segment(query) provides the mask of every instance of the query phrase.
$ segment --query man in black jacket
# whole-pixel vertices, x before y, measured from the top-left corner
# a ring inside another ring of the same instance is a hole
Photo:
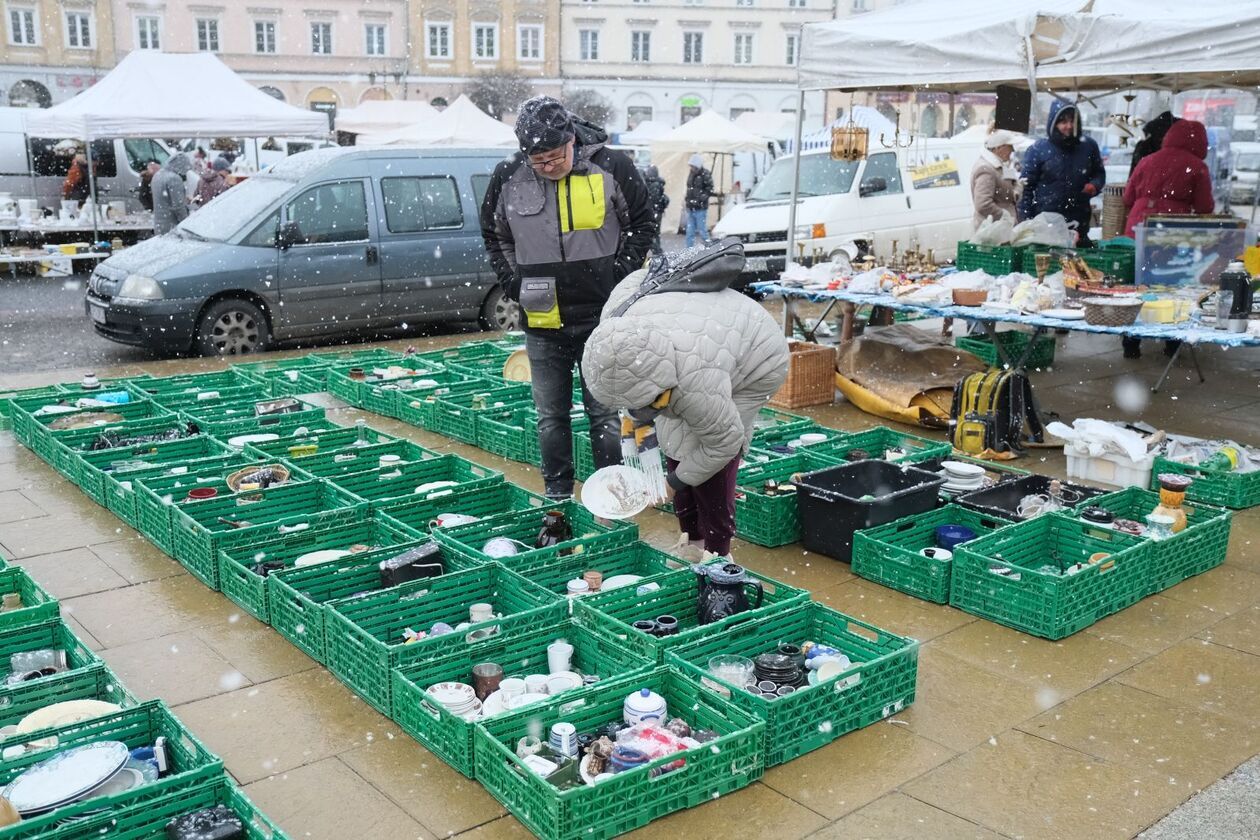
[[[707,244],[710,237],[707,225],[707,216],[710,199],[714,191],[714,185],[711,175],[704,167],[701,155],[693,154],[689,160],[689,173],[685,197],[686,221],[686,248],[692,248],[698,236],[702,244]]]
[[[644,178],[649,198],[649,203],[652,210],[655,225],[654,236],[651,248],[652,254],[661,254],[663,250],[660,239],[660,226],[664,211],[671,201],[666,193],[666,183],[659,173],[658,167],[651,165],[646,168]]]
[[[574,368],[613,288],[630,272],[641,267],[653,238],[654,223],[647,188],[628,156],[605,147],[607,135],[602,129],[574,117],[554,98],[542,96],[523,104],[515,128],[521,151],[496,167],[481,208],[481,229],[491,263],[508,298],[519,302],[524,322],[527,355],[530,359],[545,491],[548,498],[561,499],[572,496],[574,479],[571,416]],[[583,384],[583,401],[590,420],[592,452],[596,469],[621,462],[620,426],[616,413],[597,402]]]

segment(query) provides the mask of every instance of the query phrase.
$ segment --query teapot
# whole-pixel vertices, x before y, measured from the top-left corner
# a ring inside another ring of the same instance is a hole
[[[742,612],[761,607],[764,600],[764,588],[760,581],[751,579],[743,567],[734,563],[726,563],[707,566],[693,566],[692,570],[698,577],[698,621],[701,626],[712,623]],[[750,605],[744,584],[751,584],[757,589],[757,599],[755,605]]]

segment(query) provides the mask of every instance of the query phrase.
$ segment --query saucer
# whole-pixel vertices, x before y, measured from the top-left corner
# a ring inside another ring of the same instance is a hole
[[[294,567],[302,567],[324,563],[339,559],[343,557],[349,556],[352,552],[344,550],[334,549],[325,549],[306,553],[297,557],[294,563]]]
[[[601,592],[635,584],[642,580],[642,576],[631,574],[619,574],[604,579],[601,584],[600,589]]]

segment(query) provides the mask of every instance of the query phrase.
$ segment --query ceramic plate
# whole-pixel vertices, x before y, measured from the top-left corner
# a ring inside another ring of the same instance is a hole
[[[17,733],[27,733],[46,728],[67,725],[121,711],[121,705],[97,700],[74,700],[51,704],[26,715],[17,725]]]
[[[272,433],[252,433],[233,437],[228,440],[229,446],[238,449],[242,448],[247,444],[274,441],[279,439],[279,435]]]
[[[1045,317],[1069,321],[1083,320],[1085,315],[1083,310],[1067,309],[1052,309],[1041,311],[1039,314]]]
[[[527,693],[506,701],[509,709],[514,710],[528,705],[546,700],[549,695],[545,694],[539,694]]]
[[[129,750],[123,742],[104,741],[67,750],[26,770],[4,789],[3,794],[24,817],[41,813],[71,801],[96,788],[115,775],[129,758]]]
[[[115,775],[96,788],[83,795],[80,799],[87,799],[118,794],[139,786],[145,782],[144,776],[139,770],[125,766]]]
[[[296,558],[294,563],[295,567],[300,567],[329,562],[335,560],[351,555],[351,551],[332,549],[326,549],[306,553]]]
[[[985,471],[982,466],[965,462],[951,461],[946,461],[942,463],[942,468],[947,475],[963,480],[973,480],[983,477]]]
[[[600,587],[601,592],[619,588],[635,584],[642,580],[642,576],[631,574],[621,574],[612,576],[603,580]]]
[[[529,360],[525,350],[519,349],[512,352],[504,363],[503,372],[503,378],[508,381],[525,382],[530,382],[532,378],[532,372]]]
[[[618,520],[633,517],[645,509],[649,503],[648,495],[643,475],[639,471],[623,465],[613,465],[598,470],[584,482],[581,491],[581,502],[588,511],[600,518]]]
[[[486,718],[492,717],[501,714],[507,710],[504,704],[504,699],[502,693],[496,690],[488,696],[482,704],[482,716]]]

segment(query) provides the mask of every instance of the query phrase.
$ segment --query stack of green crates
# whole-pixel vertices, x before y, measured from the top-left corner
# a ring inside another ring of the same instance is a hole
[[[980,270],[994,276],[1004,276],[1021,270],[1025,248],[1016,246],[977,244],[965,240],[958,242],[955,263],[959,270],[964,271]]]
[[[1238,510],[1260,506],[1260,470],[1241,472],[1200,467],[1181,463],[1157,455],[1152,468],[1151,489],[1159,489],[1158,476],[1162,473],[1186,475],[1194,479],[1186,494],[1189,500]]]
[[[1002,361],[992,338],[987,335],[972,335],[970,336],[957,336],[954,341],[955,346],[972,354],[991,367],[999,366]],[[1056,346],[1053,335],[1043,335],[1038,338],[1026,362],[1026,367],[1032,369],[1044,369],[1053,366]],[[1016,361],[1020,358],[1032,338],[1032,334],[1019,330],[1008,330],[996,333],[997,340],[1008,359]]]

